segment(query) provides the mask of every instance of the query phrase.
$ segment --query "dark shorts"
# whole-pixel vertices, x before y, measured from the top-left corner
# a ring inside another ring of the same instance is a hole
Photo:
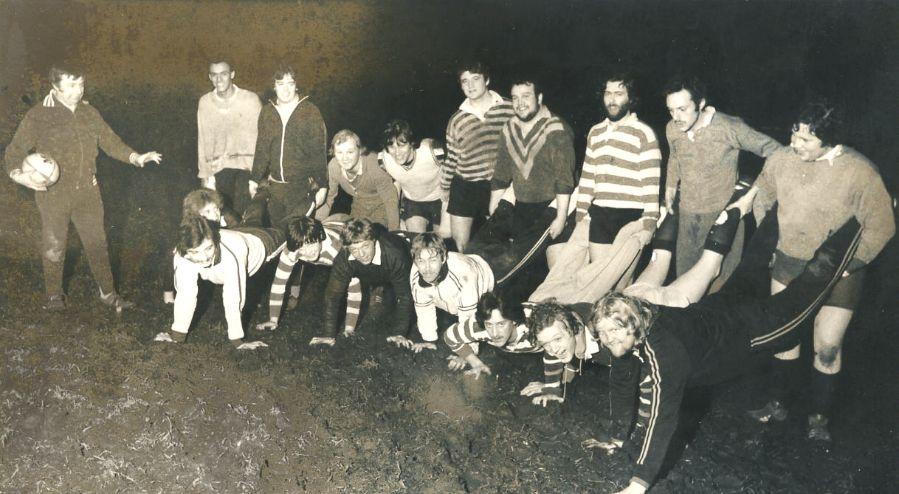
[[[833,288],[828,298],[823,305],[838,307],[854,311],[861,299],[866,269],[862,268],[846,277],[841,278]],[[787,255],[778,250],[775,254],[772,270],[772,278],[783,284],[787,285],[802,273],[808,261],[801,260]]]
[[[433,201],[415,201],[402,196],[400,215],[401,219],[405,220],[416,216],[425,218],[430,224],[435,225],[440,224],[441,217],[442,201],[438,199]]]
[[[588,210],[590,217],[589,242],[593,243],[604,244],[612,244],[616,236],[623,226],[640,218],[643,214],[643,209],[625,209],[602,207],[592,204]]]
[[[468,181],[464,180],[458,176],[454,176],[450,185],[448,213],[455,216],[473,218],[486,216],[488,211],[491,192],[490,181]]]

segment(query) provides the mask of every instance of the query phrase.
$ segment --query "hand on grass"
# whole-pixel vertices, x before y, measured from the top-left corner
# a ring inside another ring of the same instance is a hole
[[[531,396],[541,394],[545,385],[543,382],[537,381],[531,382],[521,390],[520,395],[525,396]]]
[[[560,403],[564,402],[564,398],[560,396],[552,394],[542,394],[532,398],[532,404],[541,406],[546,407],[548,403],[552,401],[556,401]]]
[[[436,350],[436,346],[434,343],[426,342],[420,343],[413,343],[409,349],[414,353],[419,353],[423,350],[427,349],[432,350]]]
[[[489,367],[482,363],[480,365],[474,366],[470,369],[465,371],[464,375],[470,376],[474,376],[477,380],[482,373],[486,375],[491,375],[492,373]]]
[[[309,342],[309,346],[324,345],[333,347],[336,343],[336,339],[332,337],[313,337]]]
[[[646,487],[642,486],[642,485],[635,482],[631,482],[626,488],[619,491],[615,494],[644,494],[646,491]]]
[[[447,358],[448,364],[448,368],[453,371],[460,371],[465,369],[468,365],[464,358],[457,355],[452,355]]]
[[[252,350],[260,348],[268,347],[268,345],[261,341],[253,341],[251,342],[244,342],[236,348],[239,350]]]
[[[414,343],[409,339],[401,335],[393,335],[395,336],[390,336],[386,338],[387,342],[395,344],[399,348],[411,349]]]

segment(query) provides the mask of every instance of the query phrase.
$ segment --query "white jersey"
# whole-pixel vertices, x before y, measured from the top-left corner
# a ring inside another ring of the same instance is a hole
[[[423,281],[417,267],[413,264],[410,274],[411,291],[418,321],[418,328],[425,341],[436,341],[438,337],[436,310],[438,308],[457,316],[460,323],[474,317],[480,296],[494,288],[494,278],[491,268],[480,256],[448,252],[444,275],[433,284]]]
[[[441,180],[442,166],[440,162],[442,155],[442,150],[435,150],[429,140],[423,140],[416,150],[412,164],[408,168],[397,163],[393,157],[385,151],[379,153],[378,158],[384,169],[401,188],[403,197],[418,202],[426,202],[438,200],[442,198]]]

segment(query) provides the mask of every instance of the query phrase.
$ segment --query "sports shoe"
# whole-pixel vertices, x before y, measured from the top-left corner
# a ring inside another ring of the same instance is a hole
[[[121,312],[122,310],[134,308],[135,304],[134,303],[126,300],[119,295],[115,292],[108,294],[104,294],[103,295],[101,291],[100,301],[109,306],[114,307],[117,312]]]
[[[49,295],[43,305],[43,309],[47,311],[54,312],[60,312],[66,310],[66,304],[64,295],[60,294],[56,294],[54,295]]]
[[[767,423],[773,419],[778,422],[782,422],[787,418],[788,412],[786,408],[777,400],[774,400],[767,403],[766,405],[759,409],[747,411],[750,418],[762,423]]]
[[[831,435],[827,427],[829,422],[827,417],[821,414],[813,414],[808,416],[808,438],[816,441],[831,442]]]

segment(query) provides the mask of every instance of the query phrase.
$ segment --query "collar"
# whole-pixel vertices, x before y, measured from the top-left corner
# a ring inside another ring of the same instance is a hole
[[[830,166],[833,166],[835,159],[843,154],[843,145],[839,144],[832,147],[831,150],[826,153],[815,160],[816,161],[827,161]]]
[[[510,118],[510,122],[515,125],[522,128],[526,128],[531,129],[538,122],[544,119],[552,118],[553,115],[546,105],[544,103],[538,111],[533,118],[526,122],[521,120],[516,116],[511,119]]]
[[[42,106],[47,107],[57,107],[57,102],[60,107],[66,108],[73,112],[74,112],[81,103],[87,104],[87,102],[83,99],[73,108],[66,105],[57,99],[54,94],[52,89],[49,94],[45,97],[42,102]]]
[[[480,119],[483,120],[487,111],[500,104],[505,100],[497,93],[488,89],[488,93],[491,97],[492,101],[490,107],[482,113],[477,111],[468,98],[467,97],[458,108],[462,111],[476,116]]]
[[[338,162],[341,173],[348,181],[353,182],[360,177],[361,177],[364,171],[363,157],[360,153],[358,160],[359,161],[358,165],[358,169],[355,175],[351,179],[346,170],[341,167]]]
[[[375,253],[371,262],[371,264],[381,266],[381,254],[380,241],[376,239],[375,244]],[[348,253],[348,260],[359,261],[350,253]]]
[[[213,97],[222,102],[227,102],[233,99],[241,89],[237,85],[232,83],[232,87],[234,90],[231,96],[226,98],[218,95],[214,88],[212,91]]]
[[[619,120],[614,122],[608,117],[601,124],[606,126],[610,129],[614,129],[621,125],[627,124],[631,124],[637,120],[637,116],[635,112],[631,111],[626,116]]]
[[[425,288],[438,285],[445,280],[448,274],[448,256],[447,258],[447,262],[444,262],[437,277],[433,283],[429,283],[425,281],[423,277],[419,276],[418,282],[420,287]]]
[[[695,141],[696,132],[700,131],[710,124],[717,110],[712,106],[707,106],[702,111],[697,121],[691,129],[685,133],[690,141]]]

